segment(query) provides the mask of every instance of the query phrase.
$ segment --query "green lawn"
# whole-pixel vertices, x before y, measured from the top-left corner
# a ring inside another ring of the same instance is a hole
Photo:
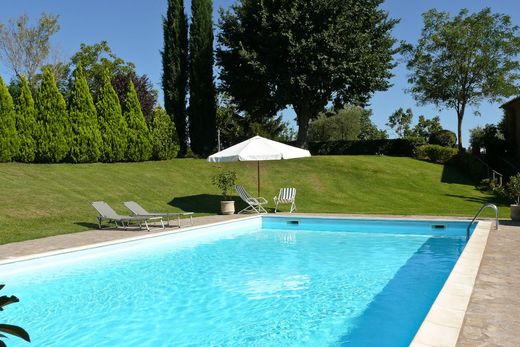
[[[3,229],[0,234],[0,244],[58,234],[94,229],[96,212],[89,203],[95,200],[105,200],[122,213],[127,213],[122,205],[124,200],[135,200],[151,211],[195,211],[198,215],[218,213],[219,192],[211,185],[211,177],[220,167],[202,160],[188,159],[178,159],[160,162],[73,165],[65,164],[43,165],[11,163],[0,164],[0,224]],[[377,156],[328,156],[285,161],[261,162],[262,187],[261,195],[271,200],[281,186],[293,186],[298,189],[297,200],[298,212],[327,212],[472,216],[484,202],[493,201],[493,197],[479,192],[458,170],[408,158]],[[256,162],[228,163],[220,166],[237,170],[240,182],[252,193],[256,192]],[[501,208],[501,216],[506,218],[509,209]]]

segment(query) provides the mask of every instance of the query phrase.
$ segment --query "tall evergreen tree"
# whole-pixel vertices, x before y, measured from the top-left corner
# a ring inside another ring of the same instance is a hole
[[[16,119],[13,100],[8,90],[1,77],[0,78],[0,161],[5,162],[11,161],[14,158],[18,151],[18,137],[16,129]]]
[[[176,156],[179,150],[178,139],[177,141],[176,135],[175,126],[163,108],[157,107],[154,111],[151,126],[151,131],[153,150],[153,159],[160,160],[172,159]]]
[[[115,162],[124,160],[127,143],[127,125],[123,117],[120,103],[117,95],[112,85],[109,71],[105,70],[103,78],[103,83],[98,95],[96,106],[99,127],[103,143],[101,151],[101,160],[105,162]]]
[[[212,11],[212,0],[192,0],[191,6],[192,14],[192,22],[190,28],[190,96],[189,119],[190,139],[191,147],[194,153],[201,155],[208,155],[214,150],[216,139],[216,99],[215,88],[213,78],[213,34]]]
[[[133,82],[130,81],[130,85],[128,93],[125,99],[123,114],[128,125],[127,136],[128,141],[125,159],[129,161],[144,161],[150,159],[152,152],[152,147],[149,129],[148,128],[142,112]]]
[[[187,151],[187,126],[186,99],[188,79],[188,52],[187,19],[184,10],[184,4],[183,0],[168,0],[168,5],[167,14],[163,21],[164,49],[162,53],[163,72],[162,81],[164,96],[164,104],[167,112],[173,119],[180,144],[180,150],[179,155],[184,156]]]
[[[19,144],[19,148],[18,153],[15,158],[17,161],[29,163],[35,160],[36,145],[34,140],[36,124],[36,116],[34,100],[32,94],[29,84],[25,76],[22,76],[19,85],[19,96],[15,99],[16,122],[16,127],[18,132]]]
[[[69,115],[73,135],[70,147],[69,158],[73,163],[95,162],[99,159],[101,152],[102,141],[98,123],[96,109],[85,77],[81,65],[79,65],[74,72],[74,82],[70,90],[69,109]]]
[[[36,147],[36,160],[40,162],[59,162],[63,160],[69,151],[69,146],[72,135],[68,118],[66,103],[56,84],[53,74],[47,67],[44,71],[42,80],[37,90],[35,103],[36,111],[37,128],[35,133]]]

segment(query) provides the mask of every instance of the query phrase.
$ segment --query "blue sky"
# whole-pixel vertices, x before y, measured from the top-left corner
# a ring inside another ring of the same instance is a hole
[[[156,87],[160,91],[161,64],[160,51],[162,47],[162,24],[161,17],[166,11],[166,0],[143,0],[139,1],[117,0],[15,0],[0,0],[0,22],[5,23],[11,18],[26,14],[33,20],[39,17],[42,12],[60,15],[61,30],[54,36],[54,43],[60,46],[62,58],[67,59],[79,49],[80,43],[92,44],[106,39],[115,53],[124,59],[135,63],[139,73],[149,75]],[[391,17],[402,19],[394,30],[394,36],[399,40],[405,40],[409,42],[416,42],[422,28],[422,13],[432,8],[456,13],[463,7],[475,12],[485,7],[491,7],[494,12],[509,14],[515,24],[520,25],[520,2],[513,0],[426,0],[419,1],[398,0],[386,0],[382,7],[389,12]],[[374,113],[373,120],[378,126],[384,128],[389,115],[399,107],[412,108],[416,116],[423,114],[429,118],[440,114],[443,127],[456,132],[456,116],[453,110],[437,110],[432,106],[418,107],[412,97],[404,91],[408,86],[406,69],[402,64],[394,69],[395,76],[391,80],[393,87],[387,91],[376,93],[370,102]],[[498,122],[502,114],[498,104],[490,103],[483,103],[478,107],[481,117],[474,117],[472,108],[466,112],[463,128],[463,141],[467,144],[468,130],[478,125]],[[219,7],[227,8],[234,1],[228,0],[214,0],[215,18]],[[0,74],[8,81],[11,73],[0,63]],[[294,113],[289,110],[284,112],[284,118],[288,121],[293,121]],[[188,13],[190,4],[188,0],[185,4]]]

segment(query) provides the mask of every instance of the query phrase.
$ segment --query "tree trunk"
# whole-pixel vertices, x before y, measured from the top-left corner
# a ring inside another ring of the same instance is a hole
[[[463,104],[458,110],[457,108],[458,126],[458,135],[457,133],[458,141],[458,147],[459,151],[462,151],[463,150],[462,139],[462,123],[464,115],[465,109],[465,104]]]
[[[312,116],[309,111],[303,109],[299,107],[294,107],[297,116],[298,132],[296,142],[296,146],[303,148],[307,148],[308,133],[309,123]]]

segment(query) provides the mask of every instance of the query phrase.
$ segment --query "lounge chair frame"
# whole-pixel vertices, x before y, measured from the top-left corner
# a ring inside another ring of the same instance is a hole
[[[236,185],[235,188],[240,197],[248,206],[237,213],[240,214],[250,212],[259,213],[268,213],[266,209],[262,206],[268,203],[266,199],[262,197],[253,197],[246,191],[244,187],[240,185]]]
[[[275,203],[275,212],[276,214],[279,204],[291,204],[290,210],[289,213],[291,213],[297,209],[295,201],[296,195],[296,188],[293,188],[288,187],[284,188],[281,188],[277,197],[276,195],[273,199]]]
[[[181,212],[177,213],[173,212],[159,213],[153,212],[149,212],[142,207],[141,205],[134,201],[127,201],[123,203],[134,215],[141,216],[147,216],[151,218],[160,217],[166,218],[167,227],[170,227],[170,217],[175,217],[177,221],[177,225],[180,229],[181,225],[181,216],[189,216],[189,222],[191,227],[193,224],[193,216],[194,212]]]
[[[141,216],[137,215],[131,216],[126,216],[120,215],[111,208],[106,202],[102,201],[95,201],[90,204],[98,211],[99,215],[97,216],[98,228],[101,229],[103,228],[103,221],[107,221],[114,224],[117,229],[122,229],[126,230],[131,229],[142,229],[143,223],[147,231],[150,231],[150,226],[147,222],[154,221],[159,221],[163,229],[165,228],[163,220],[161,216]],[[134,223],[137,225],[132,225]]]

